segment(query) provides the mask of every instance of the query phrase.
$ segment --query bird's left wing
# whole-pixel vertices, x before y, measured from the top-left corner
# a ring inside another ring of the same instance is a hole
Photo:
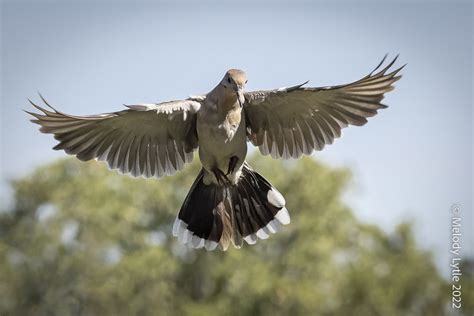
[[[345,85],[315,88],[301,87],[306,83],[292,87],[265,91],[257,91],[246,93],[244,107],[249,141],[259,148],[262,154],[284,159],[297,158],[304,154],[309,155],[315,150],[322,150],[325,144],[330,144],[337,138],[341,136],[341,129],[350,125],[364,126],[368,117],[376,115],[378,110],[387,107],[381,103],[385,93],[393,89],[393,83],[400,78],[397,74],[403,67],[390,72],[388,71],[394,63],[396,58],[385,67],[379,70],[385,59],[385,57],[373,72],[359,80]]]
[[[61,149],[83,161],[95,159],[106,161],[111,169],[117,169],[122,173],[129,173],[133,176],[158,177],[165,175],[170,175],[182,168],[184,164],[192,160],[194,151],[198,145],[195,127],[196,121],[196,113],[200,108],[202,99],[196,98],[190,98],[185,100],[173,101],[154,104],[129,105],[127,110],[90,116],[76,116],[63,113],[54,109],[43,99],[44,103],[51,108],[51,111],[39,106],[30,101],[41,113],[26,112],[36,117],[31,121],[41,126],[40,131],[44,133],[51,133],[59,143],[54,149]]]

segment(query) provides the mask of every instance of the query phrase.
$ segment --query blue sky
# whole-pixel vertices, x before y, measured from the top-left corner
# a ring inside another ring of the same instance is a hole
[[[400,221],[411,220],[420,245],[435,252],[439,268],[446,273],[448,269],[450,234],[450,205],[458,202],[463,209],[464,252],[473,255],[472,169],[472,69],[473,15],[471,2],[377,2],[297,3],[242,2],[238,5],[222,3],[179,4],[57,1],[17,2],[3,1],[1,15],[1,200],[9,200],[8,180],[22,175],[55,158],[64,157],[64,153],[51,150],[55,142],[51,136],[40,134],[20,109],[28,108],[27,97],[39,100],[35,92],[40,91],[55,107],[73,114],[92,114],[122,109],[122,103],[157,102],[209,91],[221,78],[228,68],[243,68],[249,76],[248,90],[286,86],[306,81],[315,86],[346,83],[358,79],[370,71],[386,53],[400,53],[399,64],[408,63],[395,91],[387,95],[385,102],[389,107],[363,127],[345,129],[343,138],[313,156],[331,165],[351,167],[354,172],[354,180],[346,198],[359,218],[379,225],[389,232]]]

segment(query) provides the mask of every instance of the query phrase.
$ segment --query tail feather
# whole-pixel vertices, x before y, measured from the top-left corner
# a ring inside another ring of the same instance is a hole
[[[173,235],[178,237],[179,242],[186,244],[194,248],[205,248],[209,250],[213,250],[218,246],[225,251],[231,243],[237,248],[241,247],[244,241],[250,244],[255,244],[258,239],[265,239],[280,230],[282,225],[290,224],[290,219],[283,196],[263,177],[251,169],[248,164],[244,163],[241,176],[237,184],[233,185],[220,186],[215,184],[205,185],[203,181],[204,171],[201,171],[190,190],[176,219],[173,228]]]
[[[208,186],[204,185],[203,180],[204,173],[201,171],[192,186],[188,195],[185,200],[177,218],[173,226],[173,235],[178,237],[179,243],[188,244],[196,248],[200,248],[204,247],[209,250],[214,250],[217,246],[223,231],[222,223],[214,214],[222,200],[220,196],[224,189],[214,186]]]

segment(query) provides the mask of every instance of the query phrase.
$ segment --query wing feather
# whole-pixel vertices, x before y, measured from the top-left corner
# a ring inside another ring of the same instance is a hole
[[[341,137],[341,130],[350,125],[361,126],[366,124],[368,118],[376,115],[378,110],[388,107],[381,103],[386,93],[394,89],[393,84],[402,77],[398,74],[404,66],[388,72],[395,62],[398,56],[382,68],[386,58],[386,55],[376,68],[366,76],[354,82],[344,85],[324,87],[302,87],[306,83],[288,88],[283,88],[265,91],[257,91],[246,93],[244,107],[249,141],[259,148],[263,155],[270,155],[275,158],[297,158],[304,154],[309,155],[315,150],[322,150],[326,144],[332,144],[335,138]]]
[[[111,169],[117,169],[122,173],[129,173],[134,176],[158,177],[178,171],[188,162],[192,161],[193,153],[198,145],[195,127],[196,113],[199,109],[203,98],[173,101],[155,104],[129,105],[127,110],[90,116],[76,116],[57,111],[52,107],[41,97],[43,101],[51,110],[45,109],[29,100],[32,105],[42,113],[27,112],[35,118],[31,121],[41,126],[40,132],[53,134],[58,143],[53,149],[58,150],[63,150],[83,161],[94,159],[106,161]]]
[[[304,154],[308,155],[312,153],[312,148],[316,148],[316,146],[314,140],[314,136],[311,130],[306,121],[302,116],[301,118],[297,118],[297,123],[296,123],[300,130],[302,135],[302,139],[305,146]]]

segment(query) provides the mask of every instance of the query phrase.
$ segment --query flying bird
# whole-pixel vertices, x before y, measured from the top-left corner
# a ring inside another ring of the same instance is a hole
[[[39,124],[41,132],[53,134],[58,143],[54,148],[75,156],[82,161],[94,159],[106,161],[111,169],[118,169],[120,173],[148,177],[160,177],[173,174],[192,160],[194,151],[198,150],[202,168],[185,199],[173,225],[173,234],[182,243],[194,248],[217,249],[227,250],[230,244],[239,249],[244,243],[255,244],[258,239],[265,239],[291,221],[283,195],[246,162],[248,140],[264,155],[284,159],[297,158],[321,150],[341,135],[341,130],[349,125],[361,126],[380,109],[388,107],[381,103],[385,93],[394,89],[393,83],[402,77],[398,74],[403,67],[391,70],[397,58],[383,67],[385,56],[378,66],[362,79],[344,85],[321,87],[306,87],[307,82],[295,86],[269,90],[246,92],[247,76],[243,70],[229,69],[215,88],[205,95],[192,96],[186,99],[152,104],[126,105],[128,109],[116,112],[87,116],[77,116],[64,113],[52,108],[40,94],[42,100],[49,109],[30,103],[43,113],[26,112],[34,116],[33,122]]]

